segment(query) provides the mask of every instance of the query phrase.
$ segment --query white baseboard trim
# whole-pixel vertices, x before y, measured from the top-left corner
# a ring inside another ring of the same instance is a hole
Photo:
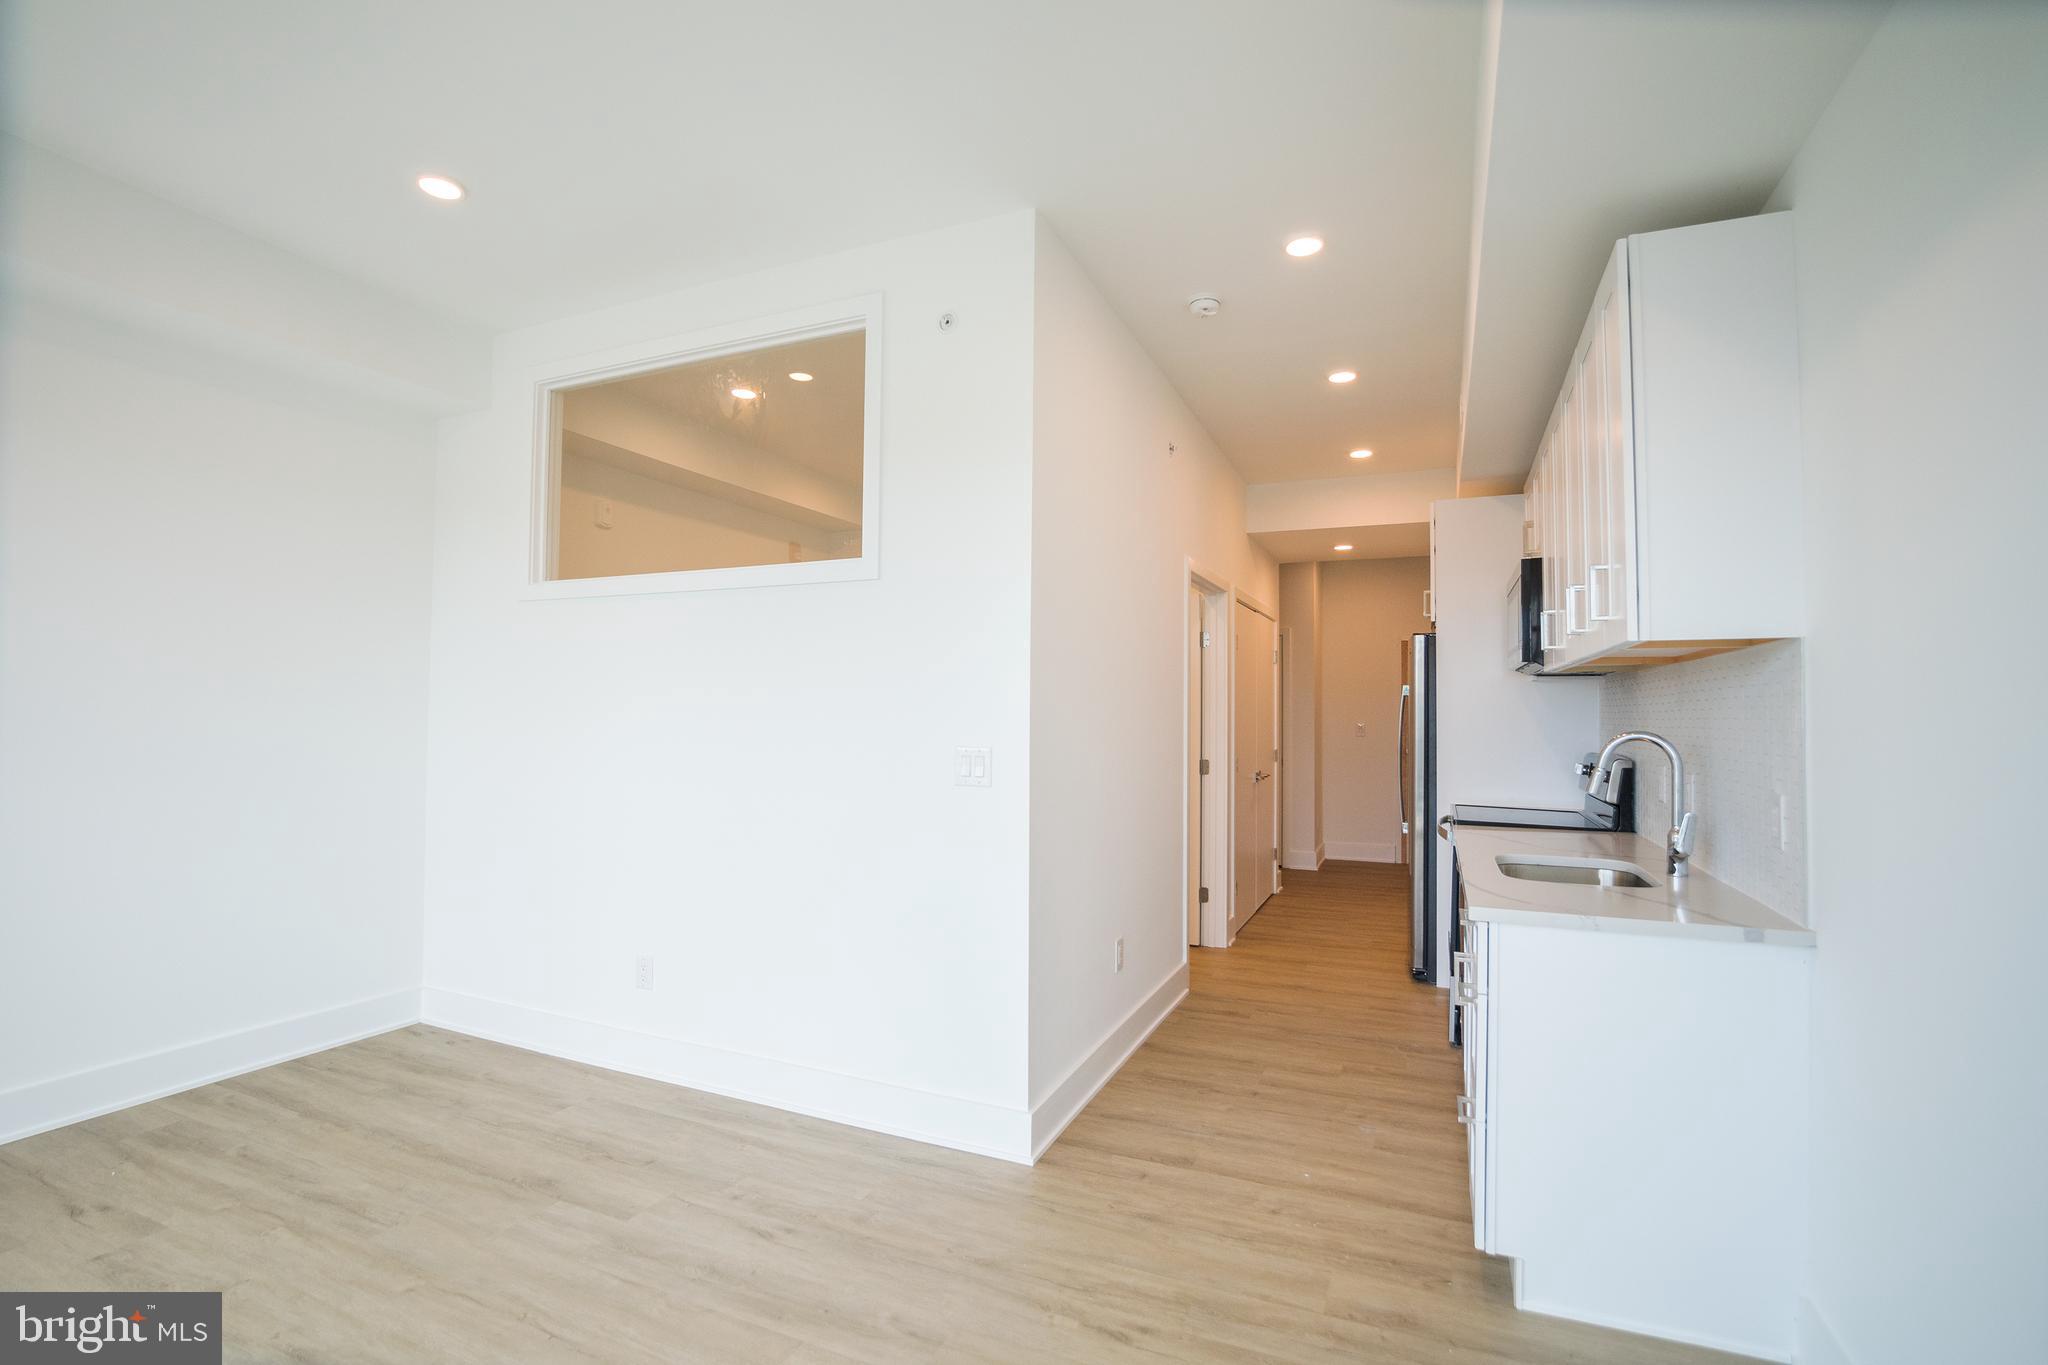
[[[1360,841],[1329,841],[1326,846],[1328,859],[1338,861],[1351,861],[1385,863],[1398,863],[1400,859],[1400,846],[1398,842]]]
[[[410,1025],[420,1018],[420,991],[408,989],[156,1051],[133,1058],[0,1092],[0,1140],[3,1144]]]
[[[469,994],[429,986],[422,993],[422,1023],[531,1051],[912,1140],[1026,1164],[1031,1161],[1031,1116],[1027,1111],[695,1043]]]
[[[1313,871],[1319,870],[1324,860],[1323,848],[1319,847],[1315,851],[1303,850],[1290,850],[1283,852],[1282,865],[1285,869]]]
[[[1788,1365],[1795,1360],[1795,1356],[1781,1347],[1656,1324],[1609,1313],[1589,1311],[1545,1301],[1529,1293],[1522,1274],[1514,1279],[1514,1304],[1517,1309],[1541,1315],[1585,1323],[1640,1335]]]
[[[1799,1365],[1855,1365],[1826,1317],[1809,1297],[1802,1295],[1798,1306],[1793,1359]]]
[[[1064,1079],[1032,1107],[1030,1160],[1035,1162],[1188,994],[1189,967],[1183,962],[1072,1068]]]

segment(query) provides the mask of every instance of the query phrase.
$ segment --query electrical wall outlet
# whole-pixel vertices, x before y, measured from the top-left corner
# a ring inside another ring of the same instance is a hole
[[[1115,970],[1120,973],[1124,969],[1125,963],[1125,940],[1119,936],[1115,941]]]
[[[636,958],[635,983],[637,989],[650,991],[654,988],[653,981],[653,957],[646,955],[642,955]]]

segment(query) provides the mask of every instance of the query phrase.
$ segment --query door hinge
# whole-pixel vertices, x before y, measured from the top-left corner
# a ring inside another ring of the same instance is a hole
[[[1211,645],[1211,635],[1209,631],[1205,630],[1200,633],[1200,647],[1207,650]]]
[[[1209,889],[1205,886],[1199,888],[1198,904],[1208,904],[1210,897]]]
[[[1276,664],[1280,663],[1280,651],[1276,648],[1273,652],[1272,662]]]
[[[1206,758],[1199,759],[1199,774],[1203,776],[1209,775],[1211,770],[1211,762]]]

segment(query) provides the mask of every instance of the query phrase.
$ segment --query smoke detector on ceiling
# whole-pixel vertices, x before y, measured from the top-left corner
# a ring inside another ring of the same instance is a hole
[[[1221,305],[1220,300],[1211,295],[1196,295],[1188,301],[1188,309],[1194,315],[1200,317],[1213,317],[1220,311]]]

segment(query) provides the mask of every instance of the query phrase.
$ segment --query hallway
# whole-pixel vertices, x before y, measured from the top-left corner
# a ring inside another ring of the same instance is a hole
[[[1443,997],[1406,980],[1405,883],[1399,868],[1342,863],[1318,874],[1293,873],[1229,951],[1196,950],[1191,995],[1033,1170],[941,1150],[417,1026],[24,1140],[0,1151],[0,1284],[48,1289],[225,1288],[228,1360],[1180,1361],[1619,1362],[1638,1365],[1731,1358],[1513,1311],[1505,1268],[1471,1249],[1461,1131],[1451,1117],[1459,1064],[1442,1040]]]

